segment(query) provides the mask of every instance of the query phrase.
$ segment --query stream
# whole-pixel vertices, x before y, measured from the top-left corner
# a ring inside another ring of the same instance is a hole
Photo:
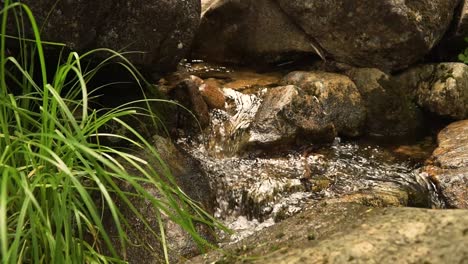
[[[347,140],[337,137],[331,144],[295,146],[267,150],[255,149],[246,150],[242,147],[250,125],[262,101],[262,96],[270,85],[274,85],[274,74],[266,74],[265,81],[258,76],[241,79],[248,74],[236,72],[223,67],[185,65],[185,70],[212,82],[222,83],[221,87],[226,99],[226,110],[214,109],[210,111],[211,123],[202,135],[185,136],[178,139],[177,143],[199,161],[208,175],[216,195],[217,206],[215,216],[236,233],[232,235],[220,234],[221,244],[234,243],[260,230],[301,211],[308,206],[323,200],[332,202],[340,200],[353,201],[374,206],[410,206],[428,208],[444,208],[444,202],[439,198],[437,189],[427,176],[419,170],[425,158],[429,156],[434,147],[433,139],[429,136],[411,144],[380,144],[367,140]],[[247,84],[243,89],[229,87],[240,84]]]

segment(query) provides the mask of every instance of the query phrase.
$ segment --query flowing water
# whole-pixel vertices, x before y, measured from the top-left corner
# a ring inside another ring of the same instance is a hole
[[[337,137],[332,144],[321,146],[294,146],[277,150],[263,151],[259,150],[243,151],[241,147],[256,112],[261,103],[266,87],[261,87],[253,91],[240,92],[223,85],[223,91],[227,99],[226,110],[211,110],[211,125],[203,136],[179,139],[178,144],[198,159],[209,176],[213,190],[215,190],[218,204],[215,216],[236,232],[233,236],[225,237],[225,243],[235,242],[257,231],[300,211],[312,203],[324,200],[344,199],[348,201],[356,201],[376,206],[401,205],[434,208],[440,208],[444,206],[428,176],[417,169],[421,164],[413,159],[401,155],[401,149],[394,146],[380,146],[370,142],[344,141]],[[224,69],[216,69],[215,73],[222,73]]]

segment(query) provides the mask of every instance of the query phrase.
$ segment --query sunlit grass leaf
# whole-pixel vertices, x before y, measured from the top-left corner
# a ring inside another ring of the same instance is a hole
[[[178,186],[155,148],[139,133],[123,120],[139,114],[151,118],[156,124],[158,119],[152,112],[150,104],[165,102],[161,100],[142,100],[146,107],[128,104],[109,110],[90,109],[89,100],[93,97],[87,85],[100,70],[110,63],[118,63],[132,75],[138,84],[146,85],[144,78],[130,62],[120,53],[107,49],[98,49],[80,55],[74,51],[59,59],[54,76],[48,80],[43,45],[51,43],[41,41],[38,27],[30,10],[23,4],[6,0],[1,11],[0,64],[0,254],[2,263],[98,263],[121,262],[120,258],[129,244],[127,231],[133,230],[114,200],[117,199],[142,221],[149,233],[160,239],[165,260],[169,260],[169,253],[165,239],[164,218],[179,224],[200,246],[209,244],[197,233],[194,222],[221,226],[195,202],[188,197]],[[18,57],[9,57],[6,52],[6,40],[7,36],[6,25],[11,11],[22,12],[23,16],[13,15],[18,23],[20,17],[28,18],[27,25],[21,24],[16,28],[20,36],[12,38],[17,40],[21,49]],[[146,199],[157,213],[159,226],[153,227],[132,203],[133,198]],[[104,211],[110,212],[113,223],[117,229],[119,245],[115,245],[107,232],[103,217]],[[130,149],[143,149],[156,159],[161,169],[157,170],[143,158],[131,153]],[[84,58],[91,57],[97,52],[110,54],[94,68],[82,63]],[[118,138],[128,145],[127,149],[101,145],[102,138]],[[103,131],[113,121],[130,132],[128,136]],[[34,40],[24,38],[25,26],[31,27],[34,35]],[[146,189],[147,184],[159,191],[159,197],[155,197]],[[132,191],[122,189],[121,182],[131,185]]]

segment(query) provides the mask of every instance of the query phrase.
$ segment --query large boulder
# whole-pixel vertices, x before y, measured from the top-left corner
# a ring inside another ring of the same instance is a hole
[[[286,58],[291,58],[291,54],[313,53],[314,50],[307,35],[299,28],[284,14],[275,1],[263,0],[246,0],[242,1],[232,0],[219,0],[211,1],[202,1],[204,8],[200,28],[194,46],[195,56],[214,61],[226,61],[238,63],[255,62],[259,59],[268,62],[280,61]]]
[[[424,170],[431,176],[438,186],[443,197],[448,207],[455,208],[461,208],[468,209],[468,120],[463,120],[451,124],[441,131],[438,136],[438,148],[434,151],[429,163]]]
[[[267,228],[237,243],[225,246],[222,251],[215,251],[203,256],[192,259],[187,263],[237,263],[241,259],[255,258],[255,263],[407,263],[464,263],[468,257],[467,238],[468,210],[434,210],[411,208],[373,208],[351,203],[322,203],[281,222]]]
[[[423,117],[420,110],[407,94],[405,90],[401,88],[393,78],[380,70],[375,68],[354,68],[345,72],[356,85],[362,97],[364,103],[367,109],[366,128],[366,132],[370,135],[374,136],[395,137],[411,136],[416,135],[423,125]]]
[[[332,0],[315,1],[305,0],[277,0],[282,9],[310,36],[327,52],[338,61],[364,67],[374,67],[386,70],[392,70],[404,68],[418,60],[434,47],[445,33],[452,19],[458,0],[424,0],[406,1],[384,0],[377,1],[373,0],[360,0],[354,1]]]
[[[38,0],[23,0],[32,10],[39,25],[42,29],[42,38],[49,41],[62,42],[72,49],[80,51],[104,47],[120,51],[139,51],[137,54],[127,55],[133,63],[150,66],[157,70],[169,70],[175,67],[189,49],[194,36],[199,24],[201,6],[198,0],[181,1],[177,0],[157,1],[152,0],[138,1],[109,0],[99,1],[72,1]]]
[[[358,90],[355,84],[345,75],[317,71],[313,72],[295,71],[286,75],[282,81],[284,85],[295,85],[301,88],[313,97],[323,108],[325,114],[324,119],[329,122],[333,123],[339,135],[351,137],[359,136],[362,132],[366,115],[366,109]]]
[[[438,64],[431,64],[416,66],[406,71],[397,77],[403,89],[406,89],[415,99],[418,105],[435,114],[459,120],[468,118],[468,66],[462,63],[442,63]]]

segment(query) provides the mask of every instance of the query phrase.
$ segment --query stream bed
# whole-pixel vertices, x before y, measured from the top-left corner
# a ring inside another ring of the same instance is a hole
[[[444,202],[440,199],[436,188],[427,175],[419,170],[425,159],[429,157],[435,145],[432,136],[423,137],[411,144],[391,143],[380,144],[367,140],[346,140],[338,137],[331,143],[314,145],[310,144],[283,146],[275,149],[247,148],[243,147],[249,135],[249,128],[262,102],[262,97],[278,80],[279,73],[260,74],[245,72],[236,72],[224,67],[206,66],[194,66],[190,64],[184,66],[184,71],[201,77],[205,82],[219,85],[226,99],[225,109],[210,109],[210,125],[201,134],[179,137],[177,144],[199,161],[210,180],[211,187],[215,191],[217,206],[214,215],[236,233],[232,235],[220,234],[222,244],[234,243],[254,233],[301,211],[308,206],[325,200],[331,203],[341,201],[357,202],[366,205],[381,207],[388,206],[409,206],[427,208],[445,208]]]
[[[235,242],[260,230],[299,212],[309,205],[326,199],[332,200],[342,198],[375,206],[411,206],[427,208],[444,208],[444,203],[439,198],[436,188],[424,173],[419,172],[418,165],[409,160],[405,160],[388,149],[373,144],[354,142],[342,142],[337,138],[331,146],[318,149],[306,156],[296,150],[286,151],[282,153],[253,155],[244,157],[213,157],[202,144],[198,144],[191,140],[178,140],[180,144],[202,163],[203,169],[207,172],[216,195],[217,205],[215,216],[236,233],[230,237],[225,237],[225,242]]]
[[[182,138],[178,140],[178,145],[182,147],[201,163],[211,182],[212,189],[215,191],[217,204],[215,216],[236,233],[230,236],[221,233],[222,243],[234,243],[260,230],[299,212],[311,204],[326,200],[333,202],[340,199],[373,206],[410,206],[426,208],[444,208],[444,202],[439,198],[437,189],[426,174],[418,170],[422,164],[421,155],[429,156],[432,150],[432,138],[428,137],[413,145],[390,145],[382,146],[372,142],[343,140],[337,137],[333,143],[321,146],[295,146],[288,149],[264,151],[252,151],[236,154],[236,140],[232,138],[232,134],[242,138],[242,133],[236,130],[248,127],[248,121],[238,122],[241,106],[237,105],[238,109],[230,115],[226,112],[218,110],[211,112],[211,125],[208,133],[203,136]],[[227,122],[235,129],[227,133],[224,126],[219,125]],[[250,111],[256,108],[249,104],[244,104]]]

